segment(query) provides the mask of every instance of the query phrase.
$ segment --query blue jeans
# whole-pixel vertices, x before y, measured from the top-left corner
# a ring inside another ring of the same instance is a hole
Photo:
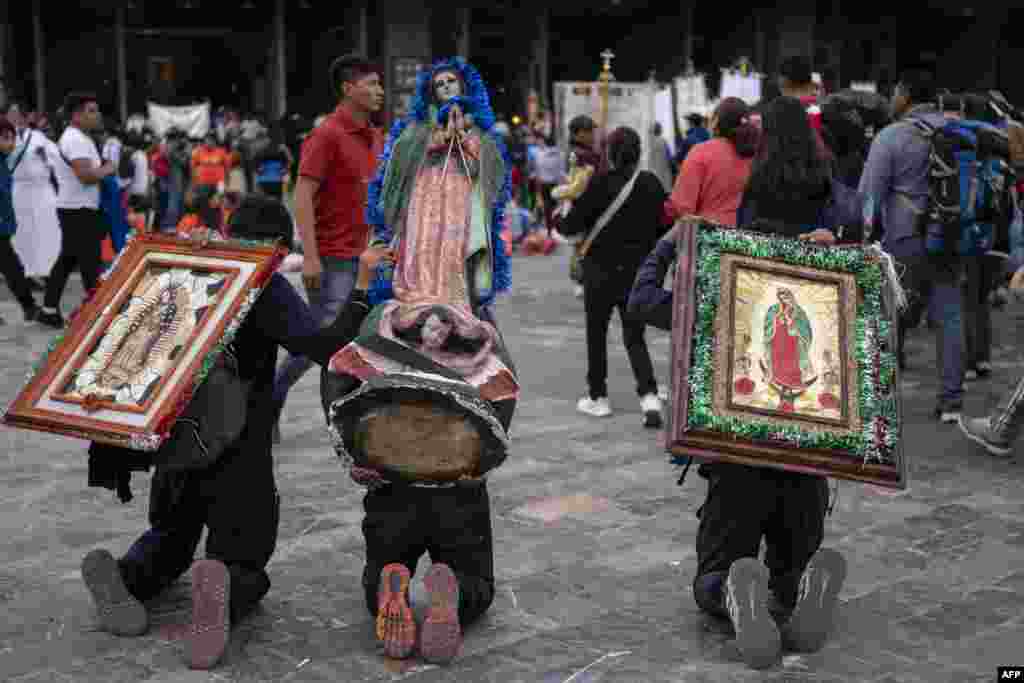
[[[358,258],[346,259],[337,257],[321,256],[322,270],[320,289],[315,291],[307,291],[311,313],[322,329],[329,326],[334,322],[352,293],[355,283],[358,270]],[[290,390],[313,365],[313,361],[303,356],[296,356],[289,354],[277,372],[272,397],[275,416],[278,420]]]
[[[922,253],[901,253],[893,248],[893,254],[904,269],[903,284],[908,293],[909,306],[900,323],[900,352],[902,356],[905,331],[919,324],[926,309],[931,319],[939,323],[936,333],[936,352],[940,386],[937,398],[937,409],[942,410],[958,410],[962,407],[965,364],[963,316],[963,295],[961,287],[964,271],[963,261],[957,259],[949,260]]]

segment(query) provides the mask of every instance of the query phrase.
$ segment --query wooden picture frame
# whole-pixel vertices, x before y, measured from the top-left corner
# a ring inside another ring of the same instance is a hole
[[[777,236],[727,228],[689,217],[680,223],[674,291],[671,406],[666,445],[673,458],[751,465],[857,481],[901,490],[907,486],[907,464],[901,443],[902,421],[896,323],[892,298],[878,253],[863,246],[821,246]]]
[[[194,391],[231,338],[287,250],[280,246],[226,240],[213,242],[202,248],[175,237],[146,233],[130,240],[113,268],[53,342],[31,378],[2,417],[7,426],[64,435],[144,451],[157,451]]]

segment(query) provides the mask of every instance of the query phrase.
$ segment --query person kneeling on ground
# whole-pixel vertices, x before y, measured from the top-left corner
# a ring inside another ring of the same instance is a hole
[[[814,652],[822,647],[831,629],[838,596],[847,571],[844,557],[833,549],[821,549],[829,497],[826,479],[820,477],[736,464],[715,462],[701,464],[697,472],[709,481],[706,500],[697,513],[700,523],[697,535],[698,568],[693,587],[696,602],[706,613],[731,620],[736,633],[736,645],[750,668],[767,668],[777,663],[783,644],[795,652]],[[781,96],[770,105],[765,115],[763,144],[738,212],[740,226],[823,244],[837,243],[836,219],[825,211],[834,190],[825,162],[817,153],[812,130],[799,100]],[[641,267],[629,299],[629,313],[656,327],[671,330],[673,309],[672,294],[661,287],[675,253],[681,222],[658,243]],[[764,565],[758,559],[762,536],[767,547]]]
[[[214,462],[202,466],[146,461],[148,454],[94,443],[90,451],[90,485],[117,490],[123,502],[132,499],[129,484],[131,470],[145,470],[156,464],[150,496],[149,519],[151,526],[118,560],[106,549],[93,550],[82,561],[82,576],[95,602],[102,629],[119,636],[137,636],[147,632],[149,619],[143,602],[159,595],[192,566],[193,619],[186,637],[186,658],[190,668],[210,669],[222,658],[228,642],[230,628],[250,613],[271,588],[266,568],[277,544],[280,504],[272,460],[270,400],[278,345],[324,364],[355,335],[367,311],[365,292],[376,265],[392,258],[390,250],[371,247],[361,257],[356,291],[331,328],[320,329],[302,298],[281,274],[273,274],[232,341],[239,378],[248,382],[248,398],[242,432]],[[192,563],[204,526],[208,529],[205,559]]]

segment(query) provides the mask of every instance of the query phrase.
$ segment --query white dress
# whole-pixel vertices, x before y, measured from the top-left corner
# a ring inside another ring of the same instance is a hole
[[[55,144],[37,131],[24,132],[30,136],[25,154],[13,172],[13,202],[17,224],[17,229],[12,242],[15,250],[24,265],[26,275],[30,277],[43,277],[48,276],[60,253],[61,237],[56,208],[56,194],[50,180],[50,168],[59,155]]]

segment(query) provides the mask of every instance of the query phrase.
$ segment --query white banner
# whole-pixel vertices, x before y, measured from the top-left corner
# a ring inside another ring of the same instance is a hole
[[[748,105],[753,106],[761,100],[761,89],[762,83],[760,74],[753,74],[745,76],[739,73],[722,70],[722,80],[720,92],[721,100],[730,97],[736,97],[742,100]]]
[[[702,74],[694,74],[690,76],[682,76],[675,79],[676,103],[676,115],[679,121],[679,129],[685,134],[690,128],[690,122],[685,119],[691,114],[698,114],[708,118],[718,105],[718,100],[708,100],[708,89]]]
[[[850,83],[850,89],[855,91],[873,93],[877,93],[877,84],[874,82],[861,82],[855,81]]]
[[[206,103],[184,106],[164,106],[151,103],[147,103],[147,108],[150,126],[158,137],[163,137],[167,131],[173,127],[183,131],[191,138],[203,138],[210,129],[210,102]]]
[[[644,142],[640,167],[651,171],[650,162],[651,134],[655,116],[655,92],[657,85],[650,83],[628,83],[612,82],[609,89],[608,102],[608,114],[606,132],[610,132],[619,127],[626,126],[635,130]],[[581,114],[589,116],[599,123],[601,108],[600,84],[593,82],[558,82],[554,84],[555,108],[558,124],[556,139],[560,145],[567,147],[569,143],[568,127],[573,118]]]
[[[675,150],[674,144],[675,132],[675,125],[673,121],[673,113],[672,92],[672,88],[664,88],[655,94],[655,121],[661,125],[662,131],[662,136],[668,144],[674,156]]]

